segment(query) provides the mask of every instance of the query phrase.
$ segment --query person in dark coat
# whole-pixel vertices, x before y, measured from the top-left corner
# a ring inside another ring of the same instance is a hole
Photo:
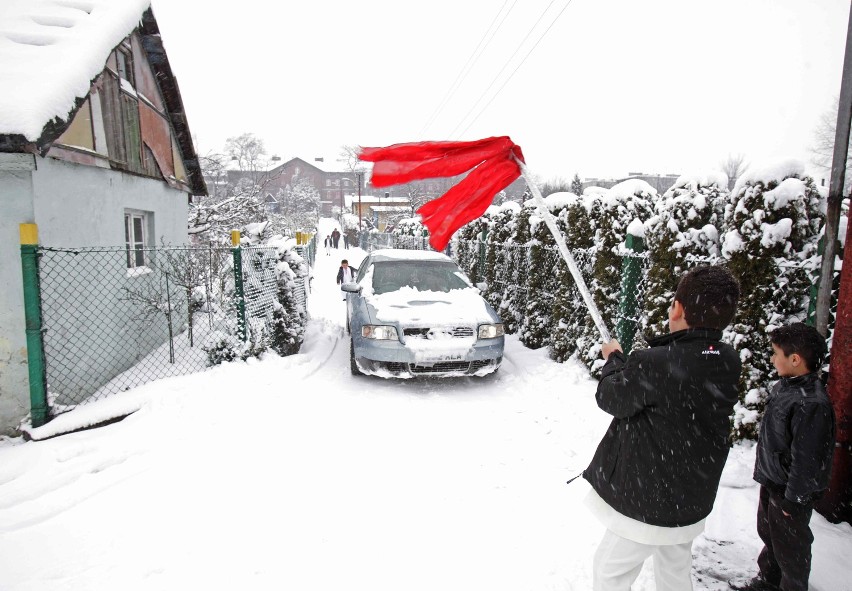
[[[343,259],[340,267],[338,271],[336,281],[339,286],[345,283],[349,283],[354,281],[358,270],[354,267],[350,267],[347,259]],[[346,301],[346,294],[344,291],[343,296],[343,300]]]
[[[828,487],[835,439],[835,419],[833,407],[820,378],[819,371],[827,351],[825,340],[814,328],[799,322],[772,330],[770,340],[773,349],[772,362],[780,378],[771,391],[760,426],[753,479],[761,484],[756,528],[764,546],[757,559],[759,576],[741,583],[736,580],[729,585],[734,589],[749,591],[807,591],[811,565],[811,545],[814,539],[809,525],[814,503]]]
[[[723,267],[711,266],[694,269],[681,278],[668,314],[670,334],[648,340],[651,348],[634,351],[626,359],[617,340],[602,345],[605,362],[595,398],[600,408],[614,417],[583,477],[592,485],[585,503],[607,529],[593,560],[594,591],[628,591],[646,559],[653,556],[657,591],[691,591],[692,540],[703,531],[705,519],[711,512],[730,446],[730,416],[738,399],[738,381],[742,365],[737,351],[721,341],[722,331],[733,319],[739,295],[739,282]]]
[[[341,235],[340,231],[336,228],[332,232],[331,236],[333,241],[333,247],[338,250],[339,244],[339,240]]]

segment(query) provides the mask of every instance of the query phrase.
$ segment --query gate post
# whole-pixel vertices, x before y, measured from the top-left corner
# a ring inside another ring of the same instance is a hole
[[[20,235],[27,351],[32,427],[39,427],[46,423],[48,418],[46,375],[42,329],[41,300],[39,273],[37,224],[19,224]]]
[[[626,356],[630,354],[636,330],[636,319],[638,304],[638,300],[636,292],[641,276],[641,263],[638,257],[626,255],[622,258],[621,292],[618,309],[618,321],[616,327],[616,337],[623,349]],[[628,233],[624,244],[626,249],[637,254],[644,251],[644,242],[642,236],[635,236]]]
[[[238,324],[237,329],[239,337],[243,342],[247,341],[247,327],[245,309],[245,303],[242,268],[242,261],[240,243],[240,233],[237,229],[231,232],[232,249],[234,268],[235,290],[235,297],[238,315],[237,320]]]

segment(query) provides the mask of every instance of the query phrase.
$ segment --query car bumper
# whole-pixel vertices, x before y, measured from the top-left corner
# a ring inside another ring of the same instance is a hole
[[[385,377],[398,377],[407,378],[420,376],[447,377],[467,375],[483,376],[496,371],[502,362],[504,346],[504,337],[478,340],[461,354],[457,350],[450,347],[445,350],[437,348],[427,354],[413,349],[396,340],[374,340],[355,337],[353,341],[355,358],[359,368],[363,373]]]

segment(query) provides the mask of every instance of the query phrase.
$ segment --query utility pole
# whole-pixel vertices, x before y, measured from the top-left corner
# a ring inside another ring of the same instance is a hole
[[[828,392],[836,414],[836,442],[833,458],[831,480],[824,496],[815,503],[818,511],[832,521],[852,521],[852,277],[849,264],[852,260],[852,247],[847,241],[844,254],[845,269],[841,276],[836,320],[831,349],[831,369],[828,384]],[[850,12],[845,52],[825,226],[825,239],[816,312],[816,329],[825,337],[828,333],[828,322],[835,261],[838,244],[838,231],[852,118],[852,10]],[[852,234],[852,227],[847,227],[847,240]]]
[[[850,124],[852,124],[852,11],[850,11],[850,18],[848,26],[837,119],[825,225],[825,242],[820,274],[820,278],[816,309],[815,328],[824,336],[828,336],[828,324],[835,260],[838,250],[838,232],[843,194],[850,135]]]
[[[358,187],[358,195],[359,229],[359,234],[362,229],[362,219],[361,196],[361,178],[362,172],[355,172]]]

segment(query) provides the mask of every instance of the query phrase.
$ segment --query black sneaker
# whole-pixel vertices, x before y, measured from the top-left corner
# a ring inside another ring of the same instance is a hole
[[[766,581],[759,575],[749,579],[736,579],[729,581],[730,588],[737,591],[780,591],[780,587],[777,586]]]

